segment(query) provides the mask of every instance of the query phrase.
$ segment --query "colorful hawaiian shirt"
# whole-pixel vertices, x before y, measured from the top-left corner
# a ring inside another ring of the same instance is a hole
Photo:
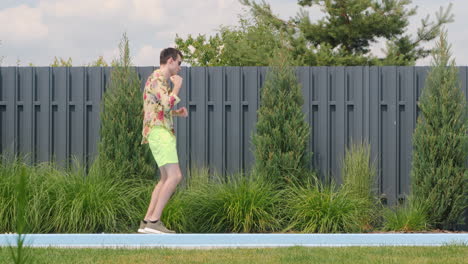
[[[142,134],[143,136],[141,144],[148,143],[148,135],[154,126],[162,126],[166,128],[170,131],[175,134],[172,117],[173,113],[172,108],[181,100],[178,96],[172,93],[172,90],[166,78],[158,69],[153,72],[148,78],[143,93],[143,127]]]

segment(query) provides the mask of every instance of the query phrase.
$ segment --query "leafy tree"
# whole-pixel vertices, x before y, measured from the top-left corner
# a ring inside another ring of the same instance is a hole
[[[236,28],[226,27],[221,27],[219,33],[208,39],[203,35],[193,38],[190,34],[186,40],[177,36],[175,41],[177,48],[183,52],[185,61],[194,66],[222,66],[226,65],[245,66],[264,66],[268,65],[269,58],[272,58],[276,49],[282,46],[278,36],[279,32],[268,25],[258,21],[254,17],[252,20],[240,18],[240,26]]]
[[[413,65],[416,61],[429,55],[431,50],[424,45],[436,38],[442,26],[453,21],[450,4],[446,10],[441,8],[436,14],[436,21],[430,21],[428,16],[424,19],[415,36],[408,34],[409,18],[416,14],[416,7],[410,9],[411,0],[299,0],[298,4],[302,7],[319,6],[325,14],[324,18],[312,22],[307,11],[301,9],[297,16],[286,21],[273,14],[270,5],[264,1],[258,3],[248,0],[240,0],[248,9],[248,13],[240,18],[240,27],[221,27],[218,34],[207,38],[204,34],[197,37],[188,36],[185,40],[177,36],[175,41],[178,48],[182,50],[189,63],[195,66],[224,66],[266,65],[267,58],[272,58],[272,47],[280,47],[289,52],[292,58],[292,65]],[[385,58],[378,58],[370,52],[370,45],[382,38],[386,40]],[[283,45],[277,38],[282,34],[287,40]]]
[[[419,106],[421,111],[413,137],[413,147],[412,184],[412,192],[416,199],[425,203],[429,209],[430,222],[437,228],[453,228],[462,218],[463,211],[467,205],[466,198],[467,190],[468,171],[465,166],[465,162],[468,155],[468,131],[467,108],[465,98],[460,86],[457,69],[454,62],[451,58],[450,47],[447,42],[446,33],[442,33],[433,54],[432,67],[428,75],[420,100]]]

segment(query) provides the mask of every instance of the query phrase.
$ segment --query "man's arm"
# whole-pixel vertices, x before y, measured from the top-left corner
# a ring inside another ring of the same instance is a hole
[[[177,96],[178,96],[180,90],[182,85],[183,78],[181,76],[177,75],[174,75],[170,77],[170,78],[174,85],[174,88],[172,92],[174,94]]]
[[[188,112],[186,108],[187,107],[182,107],[176,110],[171,110],[171,114],[174,116],[186,117],[188,116]]]

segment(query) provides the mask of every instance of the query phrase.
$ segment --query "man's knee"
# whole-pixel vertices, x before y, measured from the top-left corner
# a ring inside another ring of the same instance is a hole
[[[183,176],[179,167],[177,166],[175,166],[171,168],[170,173],[168,176],[168,178],[170,178],[178,183],[182,180]]]
[[[168,170],[167,166],[163,166],[159,168],[160,170],[160,175],[159,182],[164,183],[167,181]]]
[[[159,178],[158,185],[159,183],[164,184],[167,180],[167,176],[166,175],[162,176],[161,174],[160,180]]]
[[[181,172],[180,173],[180,169],[179,171],[176,171],[172,174],[174,175],[171,175],[177,183],[180,183],[181,179],[182,181],[183,176]]]
[[[183,176],[181,172],[180,168],[178,164],[167,164],[164,169],[165,169],[166,177],[167,180],[174,181],[178,183],[182,180]]]

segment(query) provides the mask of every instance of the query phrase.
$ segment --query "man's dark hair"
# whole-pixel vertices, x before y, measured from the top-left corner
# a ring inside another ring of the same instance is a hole
[[[177,58],[177,55],[180,55],[181,58],[183,58],[183,56],[181,52],[177,49],[173,48],[165,48],[167,49],[163,49],[160,54],[160,63],[161,65],[166,64],[169,58],[171,58],[174,60],[178,59]]]

